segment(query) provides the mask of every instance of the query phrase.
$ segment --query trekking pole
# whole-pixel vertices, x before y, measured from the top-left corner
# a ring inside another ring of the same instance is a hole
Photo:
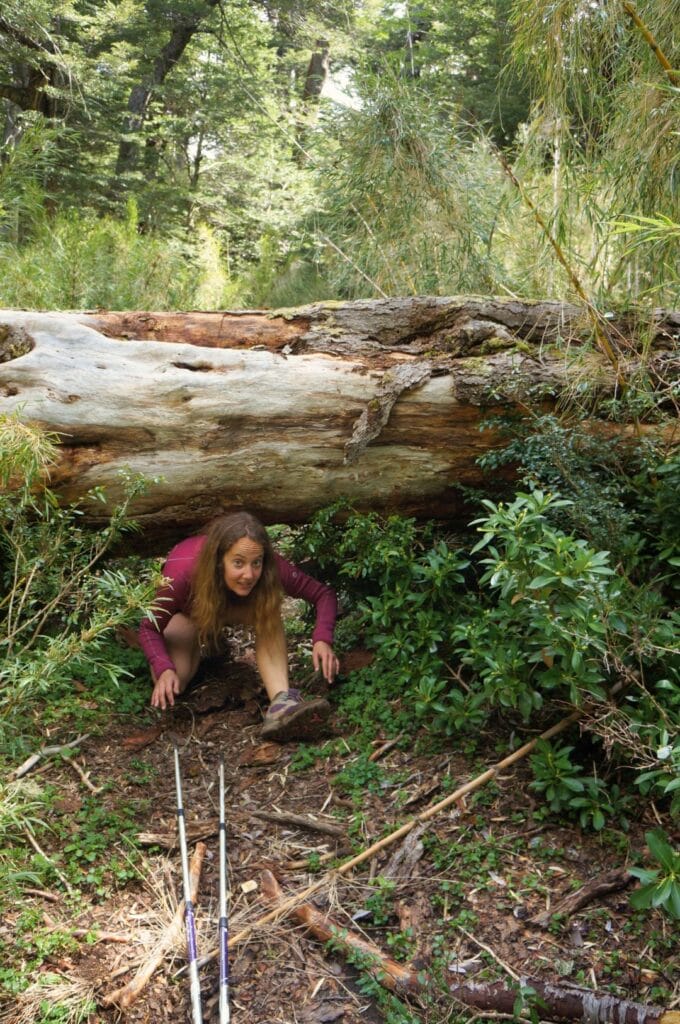
[[[202,1024],[201,993],[197,962],[196,934],[193,904],[191,900],[190,880],[187,847],[185,819],[182,797],[182,788],[178,747],[175,743],[174,748],[175,776],[177,799],[177,815],[179,839],[182,867],[185,908],[185,923],[187,943],[187,956],[190,979],[190,987],[193,1024]]]
[[[226,821],[225,816],[224,757],[222,756],[219,763],[219,913],[218,934],[219,956],[219,1024],[229,1024],[230,1018],[228,995],[229,970],[228,951],[227,885]]]

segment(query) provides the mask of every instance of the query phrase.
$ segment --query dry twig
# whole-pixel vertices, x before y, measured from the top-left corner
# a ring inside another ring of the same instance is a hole
[[[167,952],[173,948],[183,934],[185,904],[183,899],[179,904],[172,920],[153,953],[138,970],[136,975],[128,984],[101,998],[102,1005],[107,1006],[115,1005],[122,1009],[126,1009],[137,999],[164,958]],[[206,850],[205,844],[198,842],[190,863],[191,902],[196,903],[201,870]]]

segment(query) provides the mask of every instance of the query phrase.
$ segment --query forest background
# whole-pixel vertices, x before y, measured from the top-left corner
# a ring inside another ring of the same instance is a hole
[[[475,293],[566,298],[574,295],[575,279],[596,300],[626,304],[650,296],[658,304],[675,305],[678,288],[678,198],[677,3],[574,2],[382,3],[219,3],[214,0],[106,3],[69,0],[7,0],[0,15],[0,109],[3,118],[0,187],[0,305],[33,308],[211,308],[295,305],[320,299],[390,295]]]

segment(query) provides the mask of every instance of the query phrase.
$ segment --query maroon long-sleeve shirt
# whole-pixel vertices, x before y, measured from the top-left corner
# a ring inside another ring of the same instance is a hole
[[[175,668],[167,650],[162,634],[173,615],[180,612],[191,615],[191,582],[198,556],[206,538],[202,535],[189,538],[179,543],[171,550],[161,572],[168,582],[158,590],[154,604],[154,621],[146,617],[140,624],[139,633],[140,644],[156,678],[165,670]],[[332,644],[337,613],[337,602],[335,593],[332,589],[309,576],[275,552],[276,561],[283,589],[288,596],[303,599],[315,605],[316,621],[312,637],[313,642],[320,640]]]

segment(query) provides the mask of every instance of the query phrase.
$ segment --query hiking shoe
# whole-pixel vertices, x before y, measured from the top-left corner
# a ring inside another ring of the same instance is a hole
[[[266,713],[262,730],[262,737],[280,742],[299,739],[316,738],[329,717],[330,705],[324,698],[316,698],[304,702],[298,689],[289,689],[276,695]]]

